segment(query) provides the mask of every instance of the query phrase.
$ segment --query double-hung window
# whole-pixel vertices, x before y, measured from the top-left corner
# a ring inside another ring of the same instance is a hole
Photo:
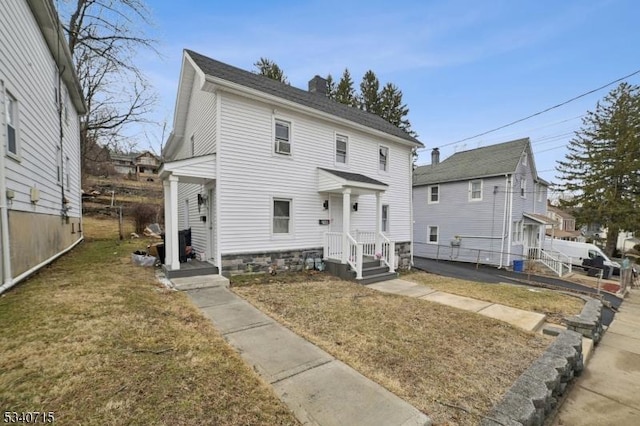
[[[428,234],[427,238],[428,238],[427,242],[433,244],[437,244],[439,239],[439,231],[438,226],[428,226]]]
[[[17,101],[10,93],[6,92],[6,116],[7,138],[7,153],[17,156],[18,154],[18,105]]]
[[[435,185],[433,186],[429,186],[428,193],[428,204],[432,204],[439,203],[439,185]]]
[[[285,199],[273,198],[273,234],[290,234],[291,214],[291,199]]]
[[[474,180],[469,183],[469,200],[472,201],[481,201],[482,199],[482,180]]]
[[[523,178],[520,182],[520,195],[522,198],[526,198],[526,181],[523,176]]]
[[[281,120],[275,120],[275,139],[274,152],[278,154],[285,155],[291,155],[291,123]]]
[[[347,162],[348,137],[340,134],[336,134],[336,163],[346,164]]]
[[[389,148],[385,146],[380,145],[379,148],[379,170],[381,171],[385,171],[385,172],[389,170]]]

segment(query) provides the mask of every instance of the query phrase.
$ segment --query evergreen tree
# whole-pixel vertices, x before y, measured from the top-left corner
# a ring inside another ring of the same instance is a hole
[[[389,82],[382,88],[380,95],[380,106],[379,115],[392,124],[402,129],[412,136],[416,136],[416,133],[411,129],[411,125],[409,121],[406,117],[409,111],[408,107],[402,101],[402,93],[397,86]]]
[[[354,84],[349,72],[346,68],[337,86],[335,100],[338,102],[351,106],[357,106],[357,98],[356,93],[354,88]]]
[[[289,84],[287,78],[284,74],[283,70],[273,61],[267,58],[261,57],[254,65],[257,69],[257,73],[277,81],[284,83]]]
[[[328,74],[326,78],[327,82],[327,97],[334,100],[336,99],[336,84],[331,74]]]
[[[608,227],[606,253],[611,255],[616,247],[617,237],[620,230],[631,231],[639,231],[640,215],[640,87],[622,83],[597,104],[594,112],[589,111],[582,121],[582,127],[569,143],[565,160],[558,162],[557,170],[564,181],[562,189],[573,192],[574,196],[562,202],[566,206],[577,207],[578,219],[584,223],[600,223]]]
[[[359,107],[364,110],[372,113],[380,115],[380,104],[379,81],[373,70],[369,70],[364,75],[360,87],[360,103]]]

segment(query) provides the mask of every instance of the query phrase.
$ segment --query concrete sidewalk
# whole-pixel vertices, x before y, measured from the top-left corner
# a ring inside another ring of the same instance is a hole
[[[557,414],[553,425],[640,425],[640,290],[630,290],[629,294],[622,304],[618,313],[595,350],[588,367],[577,380]]]
[[[435,290],[423,285],[400,279],[395,279],[368,285],[367,287],[387,293],[419,298],[465,310],[475,312],[481,315],[500,320],[511,324],[522,329],[529,331],[537,331],[544,325],[546,316],[542,314],[522,310],[502,305],[447,293]]]
[[[430,425],[431,421],[427,416],[403,400],[278,323],[229,290],[225,283],[212,281],[207,286],[198,285],[192,288],[185,282],[180,283],[193,302],[213,323],[231,345],[236,348],[246,362],[264,378],[303,424],[324,425]]]

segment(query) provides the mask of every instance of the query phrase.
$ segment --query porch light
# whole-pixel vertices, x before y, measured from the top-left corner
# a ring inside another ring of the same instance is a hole
[[[323,204],[323,208],[324,210],[328,210],[329,206],[329,200],[324,200]]]
[[[352,208],[353,211],[358,211],[358,203],[356,202],[357,203],[353,203]]]

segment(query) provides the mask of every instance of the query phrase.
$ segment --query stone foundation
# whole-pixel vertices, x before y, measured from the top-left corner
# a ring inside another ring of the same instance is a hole
[[[411,265],[411,242],[398,242],[395,244],[395,248],[397,260],[397,270],[406,270],[410,269]]]
[[[228,254],[222,255],[222,274],[228,276],[241,274],[262,272],[266,273],[275,268],[277,272],[288,271],[300,271],[304,269],[304,261],[307,256],[313,252],[317,253],[319,258],[322,258],[323,248],[313,248],[294,250],[248,253]]]

